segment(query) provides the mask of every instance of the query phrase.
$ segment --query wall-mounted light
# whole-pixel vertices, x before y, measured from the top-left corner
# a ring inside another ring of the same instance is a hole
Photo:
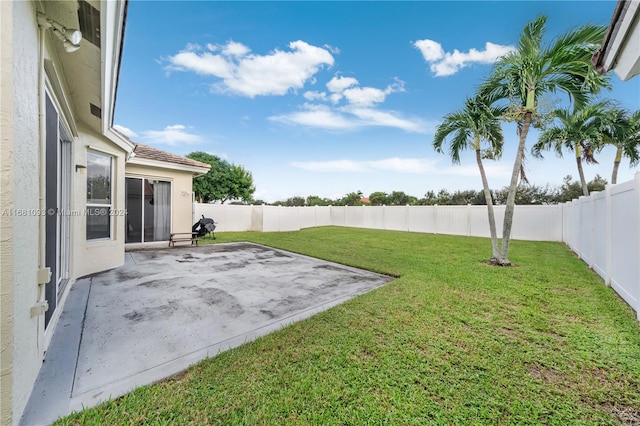
[[[80,30],[68,28],[38,12],[38,23],[43,27],[51,30],[61,41],[64,47],[67,52],[76,52],[80,47],[80,43],[82,39],[82,34]]]
[[[76,172],[79,172],[81,174],[86,174],[87,167],[83,165],[76,165],[75,168]]]

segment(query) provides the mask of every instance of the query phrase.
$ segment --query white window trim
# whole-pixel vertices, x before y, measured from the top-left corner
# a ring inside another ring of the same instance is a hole
[[[105,204],[89,203],[87,199],[85,202],[86,210],[86,217],[89,217],[89,209],[94,208],[101,208],[108,207],[109,233],[109,237],[95,238],[89,238],[86,234],[86,224],[85,227],[85,239],[87,243],[95,243],[115,240],[114,239],[114,224],[112,212],[113,212],[114,201],[113,197],[114,193],[114,180],[115,156],[107,152],[88,146],[87,149],[87,158],[90,151],[91,152],[104,156],[109,157],[110,161],[110,180],[109,184],[110,190],[110,204]],[[88,183],[88,170],[87,172],[87,185]]]

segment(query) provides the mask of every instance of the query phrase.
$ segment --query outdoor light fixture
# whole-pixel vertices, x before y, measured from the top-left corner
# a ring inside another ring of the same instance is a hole
[[[51,30],[62,42],[64,47],[67,52],[76,52],[80,47],[80,43],[82,39],[82,34],[80,30],[68,28],[38,12],[38,23],[43,27]]]

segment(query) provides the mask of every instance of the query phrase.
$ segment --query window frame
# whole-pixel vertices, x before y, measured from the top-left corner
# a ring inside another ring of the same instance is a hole
[[[113,240],[113,219],[112,214],[114,202],[113,198],[114,190],[114,162],[115,157],[111,154],[91,148],[87,148],[87,176],[86,221],[86,233],[85,235],[86,241],[91,242],[108,241]],[[89,155],[91,154],[96,155],[101,157],[105,157],[109,159],[109,203],[102,203],[90,202],[89,197],[89,184],[90,168]],[[89,217],[93,215],[99,210],[96,209],[103,209],[107,208],[108,226],[108,236],[92,237],[89,236]]]

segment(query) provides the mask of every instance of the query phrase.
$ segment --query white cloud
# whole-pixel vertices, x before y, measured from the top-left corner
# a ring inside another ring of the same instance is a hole
[[[126,136],[131,139],[138,137],[138,134],[132,130],[126,127],[117,124],[112,127],[115,129]]]
[[[298,125],[329,130],[351,131],[369,127],[384,127],[395,128],[414,133],[429,133],[433,131],[434,125],[419,118],[413,117],[404,117],[398,113],[370,108],[362,108],[347,106],[340,108],[332,108],[326,105],[321,105],[305,103],[301,111],[269,117],[271,121],[292,125]]]
[[[315,100],[319,100],[324,101],[328,98],[325,92],[309,91],[308,91],[303,94],[304,98],[311,101]]]
[[[400,173],[421,174],[425,174],[433,171],[435,160],[412,158],[401,158],[396,157],[392,158],[368,162],[373,169]]]
[[[141,133],[145,142],[151,144],[160,144],[172,146],[183,145],[189,145],[198,143],[202,141],[202,138],[198,135],[188,132],[186,126],[180,124],[176,124],[165,127],[163,130],[158,131],[156,130],[148,130]]]
[[[343,95],[338,93],[333,93],[329,98],[332,103],[337,104],[343,99]]]
[[[331,79],[326,85],[329,91],[333,93],[341,93],[346,89],[350,87],[358,84],[358,80],[352,77],[348,77],[336,76]]]
[[[436,161],[428,159],[410,158],[399,158],[398,157],[372,161],[343,160],[296,162],[289,163],[294,167],[306,170],[320,172],[374,172],[379,171],[414,174],[428,174],[436,171],[434,167]]]
[[[241,43],[230,41],[222,49],[223,55],[228,56],[232,56],[241,57],[245,56],[251,52],[251,49]]]
[[[508,166],[501,164],[485,161],[483,167],[488,178],[499,179],[509,179],[511,175],[511,171]],[[466,166],[450,166],[440,170],[439,174],[473,177],[471,178],[480,177],[479,171],[477,166],[468,165]]]
[[[343,93],[344,96],[351,105],[363,107],[371,106],[375,104],[384,102],[386,95],[385,91],[371,87],[366,87],[362,88],[358,87],[345,90]]]
[[[303,94],[308,101],[326,102],[332,105],[316,103],[306,103],[302,105],[301,111],[268,117],[272,121],[293,125],[299,125],[330,130],[355,130],[367,127],[388,127],[401,129],[409,132],[428,133],[432,131],[432,126],[421,119],[414,117],[403,117],[400,113],[375,109],[377,105],[383,103],[388,95],[397,92],[404,92],[404,81],[397,80],[383,89],[371,87],[359,87],[356,78],[338,76],[329,81],[326,86],[331,94],[327,96],[325,92],[308,91]],[[344,100],[344,104],[338,105]]]
[[[275,50],[267,55],[252,54],[250,49],[241,43],[230,41],[223,45],[208,45],[205,53],[197,46],[189,45],[185,50],[168,58],[170,64],[166,69],[170,71],[191,71],[203,75],[209,75],[223,80],[212,85],[215,91],[249,97],[286,94],[291,90],[301,89],[307,81],[312,81],[314,75],[324,67],[334,65],[334,59],[330,51],[325,47],[317,47],[300,40],[289,43],[289,51]]]
[[[445,52],[440,43],[428,39],[415,41],[413,44],[421,53],[426,62],[430,64],[430,68],[436,77],[452,75],[456,73],[461,69],[474,63],[486,64],[490,64],[506,54],[517,50],[512,46],[507,46],[486,42],[484,50],[471,49],[467,52],[461,52],[456,49],[452,52]]]
[[[233,67],[224,57],[207,52],[200,54],[194,51],[183,51],[170,58],[172,66],[167,69],[182,71],[192,71],[204,75],[212,75],[224,79],[229,79],[233,78]]]
[[[438,61],[444,57],[444,51],[440,43],[427,39],[419,40],[414,43],[414,46],[420,50],[422,54],[425,61],[430,62]]]
[[[386,127],[396,128],[415,133],[430,133],[433,129],[434,126],[418,118],[406,118],[401,116],[396,113],[387,111],[382,111],[370,108],[352,108],[347,111],[360,119],[363,125],[369,126]]]
[[[329,99],[335,104],[339,103],[342,99],[346,99],[349,104],[361,107],[367,107],[375,104],[384,102],[386,96],[392,93],[404,91],[404,82],[398,79],[393,83],[387,86],[384,90],[372,87],[360,87],[357,79],[349,77],[336,76],[325,85],[332,94]]]
[[[269,117],[269,120],[286,124],[302,125],[309,127],[320,128],[328,130],[350,130],[359,127],[361,124],[355,123],[337,112],[323,105],[316,105],[304,104],[302,111],[276,116]]]

